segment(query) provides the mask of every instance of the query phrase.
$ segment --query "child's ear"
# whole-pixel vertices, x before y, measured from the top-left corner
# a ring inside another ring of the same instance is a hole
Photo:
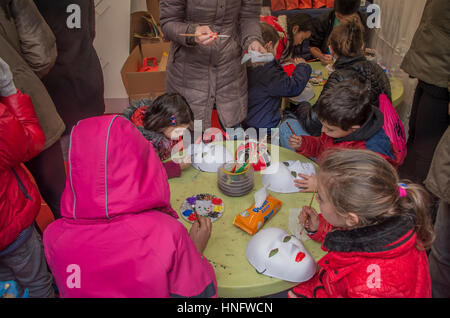
[[[345,222],[348,227],[351,228],[359,224],[359,218],[357,214],[351,212],[349,213],[348,213],[345,219]]]
[[[294,27],[293,25],[292,32],[294,35],[298,32],[299,28],[298,24],[297,26],[296,24]]]

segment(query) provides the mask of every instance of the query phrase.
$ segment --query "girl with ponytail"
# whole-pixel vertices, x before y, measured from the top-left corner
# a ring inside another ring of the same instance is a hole
[[[422,186],[401,180],[392,165],[375,153],[365,150],[334,150],[329,152],[320,163],[320,170],[318,174],[318,186],[316,199],[320,207],[321,215],[312,208],[304,207],[299,217],[299,221],[304,227],[312,239],[323,243],[322,248],[329,252],[319,261],[320,271],[312,280],[297,286],[289,293],[290,297],[310,296],[323,297],[431,297],[431,283],[426,252],[433,240],[433,229],[428,215],[429,205],[428,194]]]

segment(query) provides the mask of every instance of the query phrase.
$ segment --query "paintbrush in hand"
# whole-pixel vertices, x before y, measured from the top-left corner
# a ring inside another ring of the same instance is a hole
[[[310,217],[308,213],[306,220],[305,221],[305,227],[309,228],[310,222]],[[311,208],[316,192],[316,190],[314,190],[309,206],[309,208]]]
[[[192,208],[195,215],[197,221],[199,225],[199,229],[200,227],[200,223],[199,216],[196,210],[195,205],[194,203],[193,205],[191,205]]]

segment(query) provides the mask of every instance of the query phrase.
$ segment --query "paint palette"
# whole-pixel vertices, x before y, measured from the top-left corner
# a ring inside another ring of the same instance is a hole
[[[310,77],[309,83],[310,83],[315,86],[319,85],[323,85],[327,82],[326,81],[324,78],[321,70],[313,70],[311,74],[311,79]]]
[[[188,198],[183,202],[180,208],[180,212],[182,217],[189,222],[192,223],[197,219],[193,210],[193,206],[195,206],[195,209],[199,216],[207,217],[211,219],[211,223],[217,221],[222,215],[224,211],[224,204],[222,200],[218,197],[214,195],[205,193],[207,194],[198,194]]]

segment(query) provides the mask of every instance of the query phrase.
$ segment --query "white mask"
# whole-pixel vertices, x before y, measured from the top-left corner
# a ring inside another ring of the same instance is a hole
[[[292,282],[304,282],[312,278],[316,272],[316,263],[310,254],[299,240],[295,237],[290,235],[282,229],[276,228],[267,228],[261,230],[253,236],[247,245],[246,252],[246,256],[250,264],[260,273],[272,277]]]
[[[301,190],[295,186],[294,180],[299,179],[303,179],[298,175],[299,173],[309,175],[316,174],[315,166],[311,163],[306,163],[298,161],[286,161],[282,163],[274,163],[266,169],[264,170],[264,174],[262,174],[262,182],[264,186],[268,187],[268,191],[269,190],[279,193],[291,193],[298,192]]]
[[[214,143],[207,144],[202,143],[198,144],[195,144],[190,147],[187,152],[188,155],[192,155],[192,165],[195,169],[206,172],[216,172],[224,163],[233,162],[233,156],[228,149],[221,144],[212,144]]]

